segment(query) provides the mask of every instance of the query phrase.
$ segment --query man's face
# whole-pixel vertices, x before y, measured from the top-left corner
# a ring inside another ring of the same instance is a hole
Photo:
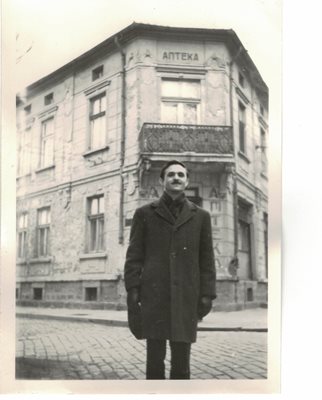
[[[174,195],[178,195],[184,191],[188,185],[188,180],[187,173],[186,169],[182,166],[178,164],[173,164],[168,167],[165,171],[164,177],[163,181],[160,177],[160,182],[165,190],[170,194]]]

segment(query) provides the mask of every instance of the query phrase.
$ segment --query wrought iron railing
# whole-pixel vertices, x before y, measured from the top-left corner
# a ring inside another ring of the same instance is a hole
[[[144,123],[139,136],[140,153],[168,152],[179,153],[189,152],[213,154],[233,154],[233,143],[232,130],[230,126],[193,125],[175,124],[149,123]]]

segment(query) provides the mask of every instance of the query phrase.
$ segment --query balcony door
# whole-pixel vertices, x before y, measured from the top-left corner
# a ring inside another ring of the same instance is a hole
[[[161,94],[162,98],[161,105],[161,122],[163,123],[196,125],[200,123],[200,80],[170,79],[162,79],[161,84]]]

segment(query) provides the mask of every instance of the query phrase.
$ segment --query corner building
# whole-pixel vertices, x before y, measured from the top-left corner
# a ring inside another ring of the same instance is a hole
[[[190,184],[185,193],[190,199],[210,212],[212,220],[213,242],[216,260],[218,298],[215,303],[218,309],[230,310],[267,304],[267,183],[268,89],[253,62],[233,30],[175,28],[134,23],[49,75],[32,84],[17,96],[18,169],[17,174],[17,279],[16,298],[18,304],[76,307],[125,308],[125,294],[122,273],[133,213],[137,207],[160,198],[162,191],[158,182],[160,168],[169,158],[185,162],[190,171]]]

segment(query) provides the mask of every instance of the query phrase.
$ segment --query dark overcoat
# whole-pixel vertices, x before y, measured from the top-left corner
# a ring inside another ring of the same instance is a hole
[[[215,290],[215,283],[216,279],[212,238],[211,222],[209,213],[186,199],[179,217],[175,220],[162,199],[139,208],[135,212],[132,223],[129,246],[127,251],[124,274],[126,290],[136,287],[140,288],[143,338],[165,339],[184,342],[195,342],[198,318],[197,314],[198,302],[202,296],[216,297]]]

